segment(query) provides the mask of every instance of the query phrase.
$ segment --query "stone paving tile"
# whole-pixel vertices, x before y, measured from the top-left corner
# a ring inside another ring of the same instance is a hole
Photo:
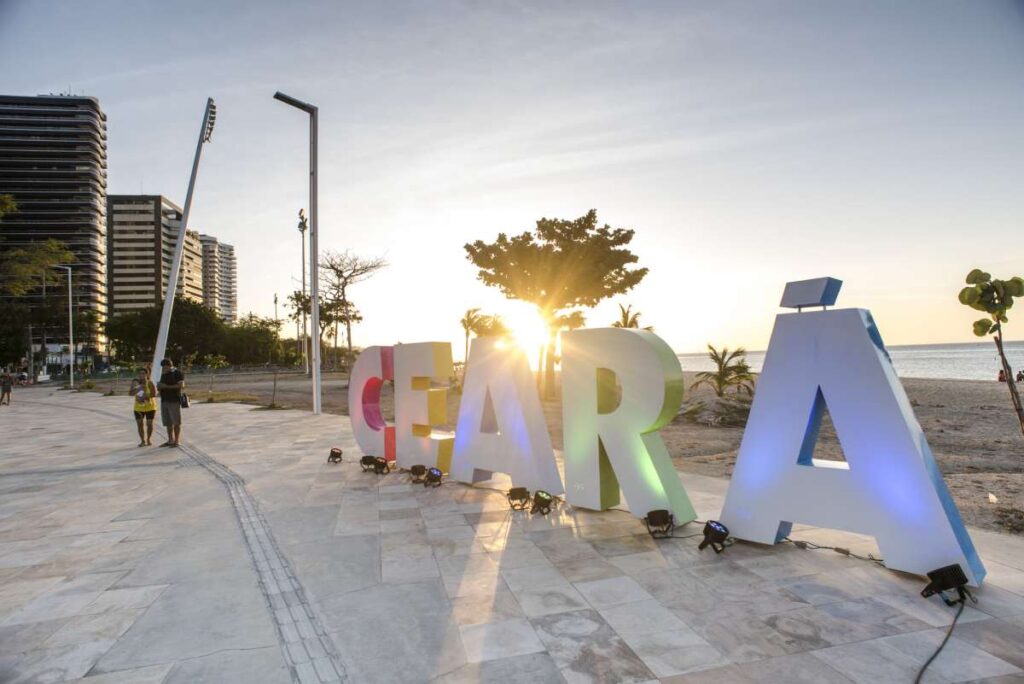
[[[481,682],[511,684],[559,684],[565,681],[551,656],[543,652],[534,653],[467,664],[434,680],[438,684],[477,684]]]
[[[167,681],[167,677],[174,666],[173,664],[163,664],[147,667],[89,676],[78,680],[74,680],[76,684],[162,684]]]
[[[573,682],[592,681],[599,678],[604,681],[615,682],[644,682],[654,679],[654,675],[619,635],[593,609],[539,617],[531,620],[536,632],[567,681]]]
[[[466,651],[467,660],[471,663],[539,652],[545,650],[531,624],[526,619],[512,619],[502,621],[460,626],[462,644]]]
[[[204,405],[189,413],[186,434],[225,477],[245,478],[246,496],[263,511],[238,514],[255,547],[251,555],[238,526],[235,495],[185,452],[168,459],[166,450],[109,449],[134,427],[69,409],[68,427],[88,418],[98,426],[75,451],[58,434],[45,437],[63,462],[40,465],[33,451],[17,444],[13,458],[0,461],[0,639],[18,649],[0,658],[0,673],[37,678],[48,662],[60,676],[129,681],[167,675],[167,681],[289,679],[289,661],[298,680],[319,682],[342,676],[329,655],[336,650],[352,681],[646,681],[797,682],[902,681],[950,619],[947,607],[918,597],[922,580],[825,551],[738,543],[720,555],[696,550],[697,539],[650,540],[641,523],[624,511],[593,512],[560,505],[547,517],[507,511],[504,476],[473,489],[454,484],[434,489],[409,484],[406,474],[364,475],[353,458],[328,467],[324,456],[331,445],[358,454],[351,436],[337,417],[288,412],[257,414],[237,405]],[[950,648],[964,658],[932,680],[1020,677],[1018,646],[1024,626],[1024,547],[1002,537],[979,536],[998,554],[978,605],[966,609]],[[702,515],[716,516],[725,490],[722,481],[687,474],[692,499]],[[871,538],[795,525],[793,536],[875,552]],[[54,600],[57,584],[69,589],[55,603],[68,617],[7,625]],[[225,635],[214,628],[220,613],[243,615],[234,645],[219,651]],[[63,394],[54,400],[123,413],[122,401]],[[222,603],[197,591],[200,606],[187,606],[183,596],[201,581],[217,583]],[[15,475],[38,469],[75,468],[66,475]],[[117,580],[101,588],[83,576],[109,574]],[[187,615],[200,629],[173,631]],[[697,524],[677,528],[678,537],[701,532]],[[387,634],[379,649],[362,634]],[[26,412],[29,424],[41,415],[38,407]],[[218,647],[217,653],[201,650],[200,641]],[[114,467],[94,469],[97,457]]]
[[[598,609],[632,602],[649,600],[653,597],[631,577],[620,577],[586,582],[575,583],[576,588],[593,607]]]
[[[657,677],[665,677],[712,668],[728,664],[728,662],[718,650],[689,628],[677,630],[647,633],[620,633],[624,640]]]
[[[524,612],[521,606],[521,601],[509,590],[504,588],[497,591],[492,595],[479,597],[471,596],[451,599],[452,614],[457,623],[461,626],[472,625],[524,617]]]
[[[990,620],[973,622],[962,626],[958,625],[955,632],[956,638],[971,644],[1020,668],[1024,669],[1024,627],[1002,620],[994,619]]]
[[[977,647],[961,639],[959,627],[944,649],[929,667],[928,673],[940,681],[958,682],[1010,674],[1016,674],[1022,672],[1019,667]],[[945,635],[945,630],[928,630],[884,638],[882,642],[915,660],[920,666],[932,655]],[[1020,642],[1015,642],[1014,649],[1020,658]],[[971,623],[976,626],[986,624],[985,622]]]
[[[563,612],[568,612],[585,609],[590,607],[584,598],[570,583],[563,581],[562,584],[537,587],[532,586],[515,591],[515,595],[524,613],[531,618]]]

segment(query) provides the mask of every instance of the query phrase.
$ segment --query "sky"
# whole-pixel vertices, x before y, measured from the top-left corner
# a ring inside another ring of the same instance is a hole
[[[388,268],[350,293],[365,318],[352,335],[356,346],[450,339],[456,359],[462,356],[461,316],[470,306],[505,315],[528,341],[537,335],[532,309],[480,284],[462,246],[467,242],[531,230],[540,217],[574,218],[596,208],[600,222],[637,231],[632,248],[651,273],[633,291],[586,311],[588,326],[605,326],[617,318],[617,303],[631,304],[678,353],[700,351],[707,343],[765,349],[785,282],[828,275],[845,281],[838,305],[870,308],[888,345],[974,341],[970,324],[978,316],[955,301],[965,273],[978,266],[1001,278],[1024,274],[1024,3],[1018,2],[477,2],[76,2],[0,0],[0,93],[72,93],[96,96],[108,117],[108,192],[163,194],[182,204],[205,100],[212,96],[218,104],[216,131],[203,156],[189,227],[236,245],[240,311],[274,316],[273,298],[297,289],[301,266],[297,211],[308,204],[308,127],[306,115],[271,99],[277,89],[320,106],[320,248],[387,258]],[[1011,318],[1008,339],[1024,339],[1024,321]]]

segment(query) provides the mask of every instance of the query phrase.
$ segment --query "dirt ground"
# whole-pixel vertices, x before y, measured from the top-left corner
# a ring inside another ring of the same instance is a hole
[[[1024,533],[1024,440],[1011,407],[1005,386],[996,382],[922,379],[906,379],[902,382],[966,523],[1007,532]],[[661,433],[679,471],[722,477],[731,476],[743,429],[697,425],[680,416]],[[219,392],[255,395],[256,403],[269,404],[274,379],[269,375],[217,376],[213,388]],[[311,408],[310,383],[303,375],[279,376],[276,402],[292,408]],[[347,378],[340,374],[325,374],[323,381],[323,411],[347,416]],[[825,420],[814,456],[821,458],[841,458],[841,451],[831,424]],[[554,447],[561,448],[562,439],[560,402],[554,401],[543,404]],[[203,401],[208,384],[206,379],[195,375],[190,391],[193,401]],[[449,393],[449,417],[453,423],[458,410],[459,395]],[[687,398],[699,397],[709,390],[688,390],[694,374],[687,373]],[[382,401],[385,416],[392,415],[393,405],[386,391]],[[990,503],[989,493],[999,500]]]

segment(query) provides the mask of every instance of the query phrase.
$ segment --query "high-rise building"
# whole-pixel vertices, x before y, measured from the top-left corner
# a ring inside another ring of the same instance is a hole
[[[108,199],[107,222],[109,265],[108,271],[111,315],[162,305],[165,296],[177,237],[181,227],[182,209],[161,195],[112,195]],[[204,303],[203,270],[203,252],[198,233],[187,230],[181,269],[176,290],[177,296],[200,303]]]
[[[222,319],[229,322],[236,320],[237,310],[236,262],[234,247],[218,241],[215,237],[208,235],[200,235],[203,251],[203,273],[204,301],[207,307],[217,312]]]
[[[19,210],[6,216],[0,226],[0,250],[53,238],[63,241],[75,255],[72,265],[73,297],[76,309],[94,311],[99,330],[92,340],[80,332],[75,340],[84,348],[103,346],[102,325],[107,315],[107,241],[106,236],[107,152],[106,117],[95,98],[62,95],[26,96],[0,95],[0,194],[12,194]],[[67,341],[66,328],[50,330],[49,342]]]

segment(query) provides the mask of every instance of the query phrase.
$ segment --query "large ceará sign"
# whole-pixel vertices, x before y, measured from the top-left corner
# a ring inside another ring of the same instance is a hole
[[[683,374],[674,351],[653,332],[603,327],[562,334],[562,410],[566,483],[561,481],[533,377],[523,351],[490,338],[474,339],[465,371],[463,391],[454,435],[437,429],[448,422],[446,381],[453,375],[450,343],[430,342],[366,348],[353,366],[349,387],[349,404],[354,437],[364,453],[383,456],[405,468],[417,464],[434,465],[462,483],[480,482],[495,472],[508,473],[514,485],[562,494],[571,505],[600,511],[619,504],[620,489],[635,516],[657,509],[670,510],[680,525],[697,517],[658,431],[675,416],[683,397]],[[829,278],[788,284],[782,305],[795,309],[822,305],[822,310],[778,315],[721,517],[736,538],[772,544],[785,538],[795,522],[874,535],[889,568],[919,574],[947,565],[960,564],[972,585],[978,585],[986,574],[917,421],[869,311],[861,309],[823,310],[836,300],[840,282]],[[819,427],[827,406],[847,461],[822,461],[812,458]],[[380,389],[387,379],[395,382],[395,422],[387,425],[380,410]]]

